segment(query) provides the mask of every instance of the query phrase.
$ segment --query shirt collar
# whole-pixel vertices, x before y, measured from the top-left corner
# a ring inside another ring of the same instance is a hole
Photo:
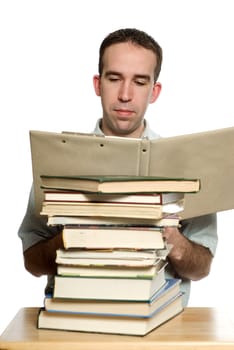
[[[142,138],[155,139],[160,138],[160,135],[156,134],[150,127],[148,122],[146,121],[148,120],[144,120],[145,128],[143,133],[141,137]],[[96,125],[94,129],[93,133],[99,136],[104,136],[104,134],[100,127],[101,123],[101,118],[97,120]]]

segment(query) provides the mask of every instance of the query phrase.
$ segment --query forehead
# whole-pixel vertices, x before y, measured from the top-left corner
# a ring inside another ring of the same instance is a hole
[[[108,47],[105,51],[103,57],[103,71],[114,71],[125,74],[126,72],[136,74],[154,74],[154,70],[156,65],[156,57],[153,51],[146,49],[143,47],[128,42],[126,43],[120,43],[114,44]]]

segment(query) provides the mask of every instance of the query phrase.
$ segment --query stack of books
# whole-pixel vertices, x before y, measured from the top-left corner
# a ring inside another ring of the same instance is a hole
[[[179,226],[179,215],[184,207],[184,193],[189,192],[197,192],[200,187],[199,181],[191,179],[167,179],[147,177],[59,177],[43,176],[42,180],[45,196],[42,207],[41,215],[48,215],[48,225],[62,225],[63,240],[65,249],[58,250],[56,256],[57,270],[53,295],[45,296],[44,307],[40,311],[38,318],[38,328],[107,333],[139,335],[144,335],[176,315],[183,310],[179,279],[165,279],[165,272],[169,248],[163,237],[162,232],[164,226]]]

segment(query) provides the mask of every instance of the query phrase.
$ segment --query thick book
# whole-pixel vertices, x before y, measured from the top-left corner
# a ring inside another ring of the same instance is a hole
[[[65,226],[62,231],[62,238],[65,249],[73,248],[98,249],[124,248],[129,249],[164,249],[164,240],[162,236],[162,228],[136,227],[118,227],[118,226],[109,228],[97,226],[76,226],[72,225],[70,226]]]
[[[160,227],[169,226],[179,226],[181,217],[177,214],[168,214],[164,213],[162,218],[158,219],[149,219],[133,218],[135,219],[129,218],[104,217],[88,216],[90,217],[84,216],[48,216],[47,223],[49,226],[62,225],[62,226],[67,225],[106,225],[107,227],[112,225],[127,226],[156,226]]]
[[[53,296],[55,298],[85,299],[128,300],[147,300],[151,298],[153,294],[163,286],[166,283],[164,267],[152,277],[147,278],[143,277],[134,278],[96,277],[81,277],[55,276]]]
[[[154,193],[120,194],[86,193],[75,191],[44,191],[44,197],[45,201],[68,201],[75,202],[73,201],[84,202],[97,202],[132,203],[137,203],[166,204],[178,201],[184,199],[184,194],[179,192],[169,193]]]
[[[91,261],[90,265],[87,266],[60,264],[57,265],[57,275],[65,276],[94,277],[101,277],[106,278],[104,277],[125,278],[152,278],[160,269],[165,267],[167,263],[164,261],[159,259],[154,261],[151,266],[129,266],[126,262],[126,265],[114,265],[110,266],[106,265],[101,266],[99,265],[94,265],[92,261]]]
[[[102,202],[79,202],[43,201],[42,206],[41,215],[45,215],[49,216],[54,215],[63,215],[72,216],[76,215],[83,216],[91,216],[114,217],[119,217],[151,219],[158,219],[162,218],[165,213],[179,213],[183,211],[184,207],[184,201],[180,199],[180,201],[163,205],[157,204],[124,203]]]
[[[187,193],[198,192],[200,189],[200,183],[199,179],[171,178],[152,176],[113,175],[79,176],[57,176],[41,175],[42,188],[64,189],[100,193],[141,193],[150,192],[154,193],[163,192],[178,192]]]
[[[109,249],[107,250],[97,249],[99,250],[73,249],[58,249],[56,252],[56,263],[61,265],[76,266],[94,266],[99,267],[110,266],[117,267],[115,266],[124,267],[149,267],[155,264],[159,260],[165,260],[171,248],[165,241],[165,245],[164,249],[144,250],[126,250],[128,249],[120,250],[121,249],[113,250]]]
[[[41,180],[41,175],[45,174],[51,176],[109,175],[160,176],[173,178],[200,178],[201,186],[199,193],[185,194],[186,205],[182,214],[182,219],[217,212],[234,208],[234,169],[233,165],[234,153],[234,127],[227,128],[153,140],[145,139],[132,139],[97,136],[92,134],[60,133],[37,131],[30,131],[33,176],[36,207],[36,214],[39,215],[43,198],[43,192]]]
[[[182,301],[182,297],[178,296],[163,305],[154,311],[153,315],[150,317],[110,316],[82,314],[55,312],[51,312],[41,309],[38,316],[38,322],[37,324],[38,328],[46,329],[63,330],[104,333],[132,335],[137,335],[141,336],[145,335],[157,327],[174,317],[178,314],[183,311]]]
[[[93,300],[65,299],[53,298],[52,295],[47,295],[44,299],[44,306],[47,311],[54,312],[65,312],[96,315],[95,314],[103,315],[128,316],[142,317],[145,316],[149,316],[153,314],[155,310],[162,306],[164,303],[180,294],[180,284],[181,280],[172,278],[171,279],[167,279],[165,284],[148,300],[144,301],[133,301],[105,300]]]

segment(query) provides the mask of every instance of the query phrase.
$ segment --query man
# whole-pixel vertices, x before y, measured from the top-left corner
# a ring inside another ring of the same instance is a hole
[[[101,44],[99,62],[99,75],[94,75],[93,82],[96,95],[101,97],[103,116],[97,123],[94,133],[107,135],[138,138],[142,137],[155,138],[160,137],[152,131],[144,118],[148,105],[156,101],[161,91],[161,85],[157,80],[161,69],[162,57],[162,50],[155,40],[144,32],[134,29],[122,29],[108,35]],[[182,278],[182,289],[184,293],[183,306],[187,306],[190,290],[190,281],[200,279],[208,275],[217,244],[216,219],[215,214],[182,221],[180,230],[174,227],[165,227],[164,236],[173,247],[168,256],[169,262],[167,270],[167,275],[172,277],[176,276]],[[34,215],[34,204],[33,191],[31,191],[27,212],[19,230],[19,235],[23,242],[25,265],[27,270],[36,276],[49,275],[47,289],[53,286],[53,276],[56,272],[55,256],[57,248],[63,248],[61,229],[47,226],[44,218]]]

